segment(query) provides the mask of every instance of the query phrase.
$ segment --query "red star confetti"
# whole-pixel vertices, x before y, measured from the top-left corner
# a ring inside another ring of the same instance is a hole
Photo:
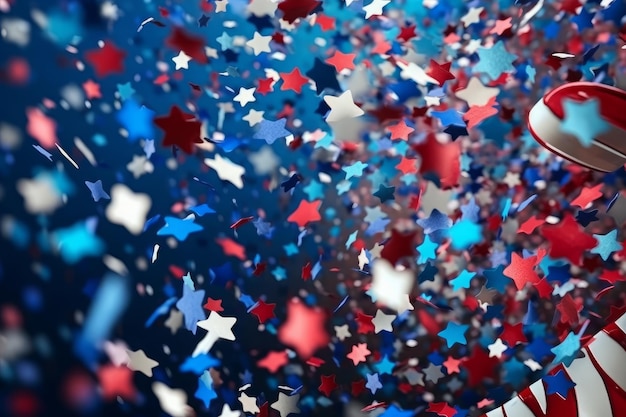
[[[162,145],[167,147],[172,146],[176,146],[188,154],[194,153],[195,143],[204,143],[200,137],[201,127],[201,122],[197,120],[194,115],[184,113],[176,106],[172,106],[168,115],[154,118],[154,122],[165,134]]]
[[[106,41],[102,47],[100,48],[90,50],[85,53],[85,58],[93,67],[97,77],[102,78],[110,75],[123,73],[124,69],[124,59],[126,56],[126,52],[116,47],[115,44],[110,41]]]
[[[287,219],[287,221],[295,223],[300,227],[304,227],[310,222],[315,222],[321,220],[321,217],[319,213],[319,208],[322,202],[321,200],[317,200],[310,202],[303,200],[301,200],[298,207]]]
[[[355,68],[354,60],[357,55],[353,53],[349,53],[345,54],[340,51],[335,51],[332,57],[326,59],[326,63],[330,64],[336,68],[337,72],[340,72],[346,69],[351,70]]]
[[[256,316],[261,324],[265,323],[266,321],[275,317],[274,310],[277,304],[271,303],[266,303],[260,299],[256,306],[252,308],[253,309],[249,311]]]
[[[322,375],[321,378],[321,383],[318,389],[321,393],[323,393],[326,397],[330,397],[330,395],[338,386],[335,381],[335,375]]]
[[[289,361],[288,355],[286,351],[273,351],[268,353],[265,357],[257,362],[257,366],[267,369],[272,374],[276,373],[282,367],[288,363]]]
[[[318,307],[308,307],[296,298],[288,302],[287,307],[287,319],[278,330],[278,338],[284,344],[293,347],[301,358],[305,360],[309,358],[319,349],[327,345],[330,339],[328,334],[325,329],[326,313]]]
[[[556,225],[544,225],[542,228],[542,234],[550,243],[549,255],[554,259],[561,258],[568,259],[573,265],[580,265],[582,258],[584,252],[588,251],[597,246],[597,240],[584,232],[571,214],[567,213],[563,219]]]
[[[504,269],[503,274],[513,280],[518,290],[520,290],[524,288],[527,282],[534,283],[538,282],[539,278],[535,271],[535,268],[537,260],[537,256],[531,256],[527,258],[523,258],[514,251],[511,255],[511,263]]]

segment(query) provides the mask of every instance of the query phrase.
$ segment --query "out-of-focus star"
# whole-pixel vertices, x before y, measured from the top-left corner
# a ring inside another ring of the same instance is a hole
[[[216,153],[214,159],[208,158],[204,159],[204,163],[216,171],[217,174],[220,179],[229,182],[239,189],[243,189],[243,182],[242,177],[245,172],[245,168],[232,162],[228,159]]]
[[[366,12],[365,19],[369,19],[372,16],[383,15],[383,8],[391,2],[390,0],[374,0],[362,9]]]
[[[142,349],[135,351],[127,350],[129,361],[127,364],[128,368],[134,371],[138,371],[151,378],[153,374],[152,369],[160,364],[158,362],[146,356]]]

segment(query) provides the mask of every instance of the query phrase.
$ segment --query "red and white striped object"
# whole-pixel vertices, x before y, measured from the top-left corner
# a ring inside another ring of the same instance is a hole
[[[621,318],[606,327],[592,338],[582,349],[584,356],[573,361],[569,367],[558,365],[547,374],[553,375],[563,370],[576,385],[565,399],[557,394],[548,395],[546,391],[547,385],[544,380],[537,381],[502,406],[487,413],[485,417],[626,417],[626,313]]]
[[[544,147],[554,153],[570,161],[591,169],[604,172],[611,172],[618,169],[626,163],[626,98],[626,92],[617,88],[597,83],[587,82],[576,82],[563,85],[553,90],[542,98],[530,111],[528,119],[528,128],[533,137]],[[563,102],[566,99],[582,102],[589,99],[597,99],[600,107],[600,116],[610,124],[610,130],[597,136],[589,147],[584,146],[574,135],[562,131],[561,127],[565,114]]]

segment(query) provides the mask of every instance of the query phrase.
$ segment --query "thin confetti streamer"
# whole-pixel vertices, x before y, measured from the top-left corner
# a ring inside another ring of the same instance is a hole
[[[77,169],[79,169],[79,167],[78,165],[67,153],[58,143],[55,143],[56,146],[62,155]]]
[[[606,213],[608,213],[617,201],[620,196],[620,194],[621,193],[617,192],[610,201],[607,205],[606,209]]]
[[[535,194],[525,200],[518,206],[517,211],[518,213],[522,211],[527,207],[534,201],[536,200],[537,196],[537,194]]]
[[[39,153],[45,157],[50,161],[52,161],[52,154],[50,153],[39,145],[32,145],[34,149],[38,151]]]
[[[78,148],[88,161],[94,167],[98,165],[93,153],[91,151],[84,143],[80,138],[75,138],[74,141],[75,146]]]
[[[340,310],[345,304],[348,300],[350,298],[349,295],[346,295],[338,305],[333,311],[333,314]]]

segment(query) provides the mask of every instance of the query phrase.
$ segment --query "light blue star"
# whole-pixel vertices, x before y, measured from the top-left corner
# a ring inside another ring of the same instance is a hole
[[[470,156],[464,153],[460,157],[460,169],[463,171],[467,171],[470,169],[470,165],[473,160]]]
[[[277,139],[292,135],[290,134],[292,133],[285,129],[286,121],[287,119],[283,118],[275,121],[264,120],[259,124],[259,128],[253,137],[255,139],[263,139],[267,144],[272,145]]]
[[[475,199],[473,195],[468,203],[461,206],[462,216],[461,218],[464,220],[468,220],[472,222],[478,222],[479,218],[478,214],[481,208],[475,203]]]
[[[368,167],[368,164],[360,161],[357,161],[357,162],[349,166],[345,166],[341,168],[346,174],[345,179],[348,180],[353,177],[358,177],[362,176],[363,172],[364,169]]]
[[[580,337],[572,332],[570,332],[566,338],[558,345],[551,349],[551,352],[556,355],[553,361],[554,364],[558,364],[562,362],[565,366],[569,367],[573,361],[576,358],[580,348]]]
[[[341,195],[349,191],[352,185],[353,184],[349,181],[344,181],[346,180],[342,181],[336,185],[336,189],[339,195]]]
[[[401,176],[400,179],[404,185],[410,185],[417,181],[417,178],[415,174],[408,173]]]
[[[324,148],[327,149],[332,145],[333,141],[333,136],[329,134],[326,134],[323,138],[315,142],[314,149],[320,148]]]
[[[188,286],[190,289],[195,290],[195,286],[193,281],[189,272],[187,274],[182,277],[184,285]]]
[[[378,206],[374,207],[365,207],[366,215],[364,218],[365,223],[366,222],[371,223],[379,219],[383,219],[387,218],[387,214],[383,211],[382,212],[381,208]]]
[[[199,378],[198,383],[198,387],[194,394],[197,399],[201,400],[206,408],[209,408],[211,403],[213,399],[217,398],[217,394],[213,387],[213,382],[208,371],[204,371],[206,372]]]
[[[464,345],[468,343],[465,337],[465,332],[469,329],[469,325],[463,325],[452,322],[448,322],[447,328],[438,333],[438,335],[446,340],[447,346],[449,349],[457,343]]]
[[[144,142],[143,150],[146,155],[146,156],[149,160],[150,158],[155,152],[154,140],[152,139],[146,139]]]
[[[372,236],[377,233],[384,232],[386,226],[392,221],[388,219],[376,219],[374,222],[370,223],[368,227],[365,232],[367,236]]]
[[[103,189],[101,180],[97,180],[96,182],[85,181],[85,185],[88,187],[95,202],[97,202],[101,199],[110,199],[110,197]]]
[[[394,362],[389,360],[388,355],[385,355],[380,362],[375,363],[374,366],[378,372],[382,375],[383,374],[387,374],[391,375],[395,366]]]
[[[206,319],[206,316],[202,306],[205,294],[205,290],[199,290],[195,291],[191,289],[186,285],[183,285],[183,297],[176,303],[176,307],[183,313],[185,325],[186,329],[190,330],[195,335],[197,328],[197,322]]]
[[[350,234],[345,244],[346,249],[349,249],[352,244],[356,241],[357,233],[358,235],[358,230],[355,230],[354,232]]]
[[[220,36],[216,38],[216,39],[221,46],[221,50],[224,51],[230,48],[232,44],[233,38],[230,36],[225,32],[223,32]]]
[[[582,102],[579,102],[565,98],[563,101],[564,111],[564,120],[561,124],[561,131],[575,136],[583,146],[589,147],[597,136],[609,130],[611,126],[599,115],[599,101],[595,97]]]
[[[264,222],[261,218],[257,218],[257,219],[253,221],[253,225],[254,225],[257,231],[257,235],[266,237],[268,239],[272,237],[272,234],[275,228],[271,226],[271,224],[267,222]]]
[[[286,271],[283,267],[279,266],[278,266],[272,270],[272,274],[277,281],[280,281],[286,279]]]
[[[206,204],[202,204],[190,208],[189,210],[193,212],[198,216],[203,216],[207,214],[212,214],[216,213],[215,210],[210,207]]]
[[[471,279],[477,274],[474,272],[469,272],[465,269],[456,277],[448,282],[453,285],[453,290],[456,291],[462,288],[470,288]]]
[[[321,199],[325,197],[323,188],[323,184],[313,179],[307,186],[303,188],[304,192],[306,193],[309,201],[313,201],[319,199]]]
[[[464,220],[462,219],[456,223],[447,231],[448,235],[451,239],[451,245],[454,250],[464,250],[468,248],[472,245],[481,242],[482,238],[482,230],[480,226],[468,220]]]
[[[439,245],[430,239],[429,235],[425,235],[424,241],[417,248],[420,255],[417,262],[418,265],[422,264],[426,262],[430,259],[436,259],[437,256],[436,251]]]
[[[165,224],[157,233],[157,235],[162,236],[173,236],[179,241],[185,241],[189,234],[203,230],[202,226],[194,223],[193,219],[180,219],[175,217],[169,216],[165,216]]]
[[[592,249],[591,252],[600,255],[604,261],[608,260],[612,252],[622,250],[623,248],[621,244],[616,241],[617,233],[616,229],[604,235],[594,234],[592,236],[598,240],[597,246]]]
[[[369,389],[372,394],[375,394],[378,389],[382,388],[382,384],[380,383],[378,373],[373,373],[375,374],[367,374],[367,382],[365,386]]]
[[[498,79],[503,72],[510,72],[515,69],[512,63],[516,60],[517,56],[508,52],[505,48],[503,41],[499,41],[490,48],[478,47],[479,62],[474,67],[474,72],[481,72],[485,73],[493,80]]]
[[[466,126],[466,124],[462,117],[461,113],[454,109],[448,109],[444,111],[432,111],[431,115],[439,119],[443,127],[444,126],[455,125],[462,126]]]
[[[124,102],[122,107],[117,113],[117,121],[125,128],[128,133],[128,138],[132,143],[138,139],[153,137],[153,120],[155,112],[143,106],[139,106],[137,102],[133,99],[129,99]]]
[[[132,86],[130,82],[128,82],[124,84],[117,84],[117,88],[118,94],[119,94],[122,101],[124,101],[130,98],[134,95],[135,91]]]
[[[101,239],[93,233],[87,222],[79,222],[67,228],[57,230],[53,233],[53,237],[60,254],[64,261],[70,264],[75,264],[85,257],[90,256],[99,256],[103,254],[105,249],[105,245]]]
[[[529,65],[527,65],[525,69],[527,76],[528,74],[528,78],[532,84],[533,83],[535,82],[536,69],[533,67]]]
[[[297,255],[299,251],[297,246],[292,242],[288,244],[283,246],[283,250],[284,249],[287,256]]]

